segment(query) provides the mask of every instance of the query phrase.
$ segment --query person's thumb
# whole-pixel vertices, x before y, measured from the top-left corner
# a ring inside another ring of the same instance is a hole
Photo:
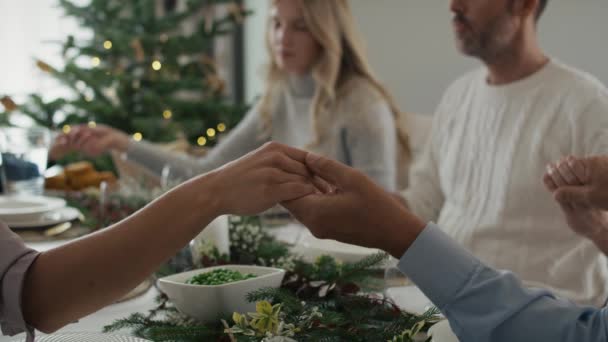
[[[306,157],[306,164],[311,171],[326,181],[336,186],[344,185],[349,173],[353,172],[353,170],[347,166],[336,161],[313,153],[308,153]]]

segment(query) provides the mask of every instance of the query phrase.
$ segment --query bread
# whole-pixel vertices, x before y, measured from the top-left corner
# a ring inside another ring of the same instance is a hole
[[[112,184],[116,182],[116,176],[111,172],[100,172],[96,171],[91,163],[87,162],[77,162],[69,165],[65,167],[63,173],[46,179],[45,186],[47,189],[62,190],[81,190],[90,187],[97,187],[104,181]]]
[[[64,172],[67,178],[70,179],[83,176],[87,174],[96,172],[93,166],[90,162],[82,161],[84,162],[79,162],[70,164],[65,167]]]
[[[45,181],[45,188],[50,189],[62,190],[66,190],[69,189],[67,182],[67,178],[64,172],[59,174],[51,177],[47,177]]]

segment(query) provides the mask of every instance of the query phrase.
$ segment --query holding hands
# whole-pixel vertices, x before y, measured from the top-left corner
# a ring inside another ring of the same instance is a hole
[[[569,225],[575,232],[588,238],[595,242],[597,246],[605,252],[608,252],[608,210],[608,172],[608,157],[599,156],[586,158],[578,158],[570,156],[547,166],[547,171],[543,178],[544,183],[548,190],[553,193],[554,197],[559,204]]]
[[[377,185],[363,173],[335,161],[309,153],[305,159],[306,165],[315,176],[314,178],[316,187],[321,190],[291,201],[285,201],[281,204],[287,209],[317,237],[327,239],[333,239],[357,245],[384,250],[399,259],[427,224],[410,213],[397,199]]]

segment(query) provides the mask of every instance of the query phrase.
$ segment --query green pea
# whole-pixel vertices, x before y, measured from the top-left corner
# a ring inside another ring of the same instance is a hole
[[[202,273],[193,277],[189,279],[186,283],[190,284],[203,285],[219,285],[242,280],[250,279],[256,277],[256,275],[250,273],[246,274],[243,274],[239,272],[220,268],[210,272]]]

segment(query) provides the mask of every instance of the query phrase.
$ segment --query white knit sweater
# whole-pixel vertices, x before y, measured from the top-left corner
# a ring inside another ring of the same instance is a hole
[[[484,68],[469,73],[449,87],[437,110],[429,143],[423,157],[415,164],[410,175],[410,187],[403,194],[413,211],[426,219],[435,221],[450,235],[485,262],[495,267],[513,271],[529,285],[547,287],[568,298],[582,304],[603,305],[608,296],[608,270],[606,260],[594,244],[570,231],[558,206],[543,186],[542,179],[547,164],[567,155],[584,156],[608,153],[608,90],[593,77],[568,67],[556,61],[552,61],[531,77],[503,86],[489,86],[486,81],[487,72]]]

